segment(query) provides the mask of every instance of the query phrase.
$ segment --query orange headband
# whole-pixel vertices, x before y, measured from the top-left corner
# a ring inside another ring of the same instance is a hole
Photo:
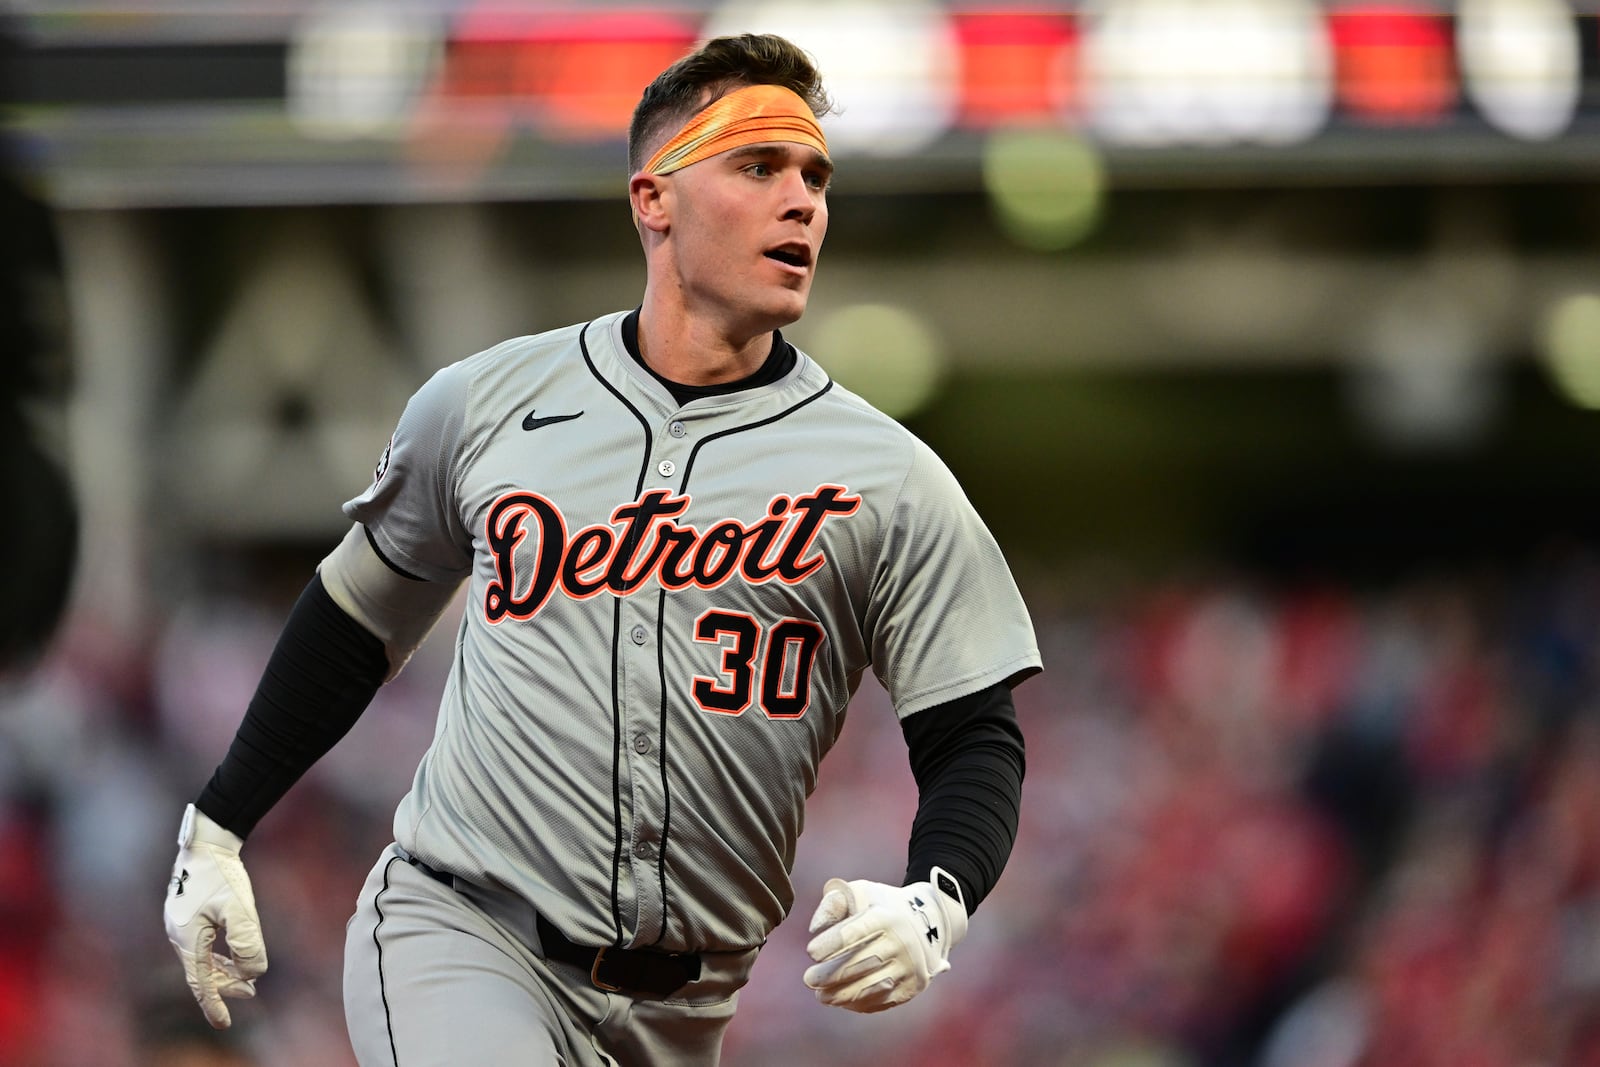
[[[774,85],[756,85],[742,88],[719,98],[696,115],[650,159],[643,169],[644,173],[667,174],[733,148],[765,141],[789,141],[807,145],[826,154],[827,148],[823,133],[813,114],[800,96],[786,88]]]

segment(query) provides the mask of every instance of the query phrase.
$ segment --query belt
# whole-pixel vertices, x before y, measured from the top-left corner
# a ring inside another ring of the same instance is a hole
[[[535,912],[536,930],[545,958],[570,965],[586,972],[595,987],[607,992],[640,993],[664,997],[701,976],[702,962],[699,954],[671,953],[645,949],[629,949],[616,946],[586,947],[571,942],[541,914]],[[456,877],[431,867],[406,853],[401,853],[410,864],[425,875],[453,889]]]

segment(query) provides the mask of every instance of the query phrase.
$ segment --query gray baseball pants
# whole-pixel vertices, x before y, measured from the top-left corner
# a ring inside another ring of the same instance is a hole
[[[459,1067],[466,1064],[528,1067],[713,1067],[719,1062],[722,1039],[758,950],[702,955],[702,977],[665,998],[604,992],[576,967],[542,959],[532,909],[520,898],[457,881],[453,889],[415,868],[391,844],[368,875],[347,930],[344,982],[345,1015],[353,1048],[360,1067]]]

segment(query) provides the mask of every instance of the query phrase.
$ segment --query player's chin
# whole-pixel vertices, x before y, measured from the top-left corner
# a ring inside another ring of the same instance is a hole
[[[748,309],[747,321],[752,333],[762,333],[786,327],[801,318],[805,310],[807,302],[803,295],[796,299],[774,299],[761,301],[759,305]]]
[[[787,325],[799,319],[805,312],[809,298],[809,281],[803,286],[785,289],[776,294],[772,303],[772,315],[783,320],[778,326]]]

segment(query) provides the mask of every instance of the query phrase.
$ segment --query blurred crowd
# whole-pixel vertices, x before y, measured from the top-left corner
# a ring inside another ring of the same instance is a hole
[[[1009,868],[931,993],[887,1015],[861,1017],[819,1006],[801,981],[806,921],[827,876],[898,878],[915,796],[899,731],[882,690],[864,687],[813,798],[795,874],[797,905],[759,960],[725,1047],[727,1065],[1036,1065],[1051,1067],[1575,1067],[1600,1064],[1600,555],[1573,546],[1530,560],[1366,583],[1269,580],[1242,572],[1175,578],[1090,594],[1066,582],[1029,591],[1048,669],[1016,692],[1029,752],[1022,830]],[[213,1036],[190,999],[159,919],[179,815],[224,751],[296,588],[280,580],[265,592],[223,594],[196,583],[147,634],[105,633],[89,610],[73,610],[44,657],[0,681],[0,1063],[17,1067],[350,1067],[339,990],[344,925],[364,873],[388,839],[390,814],[429,736],[454,626],[447,620],[340,746],[261,825],[246,848],[273,963],[256,1001],[235,1007],[235,1029]]]

